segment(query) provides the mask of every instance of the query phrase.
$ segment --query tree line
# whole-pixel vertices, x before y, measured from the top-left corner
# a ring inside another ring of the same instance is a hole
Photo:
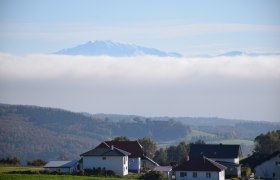
[[[20,163],[20,158],[16,156],[11,158],[9,157],[0,159],[0,164],[7,165],[20,165],[21,161]],[[43,160],[41,159],[37,159],[35,160],[31,160],[27,161],[27,165],[30,166],[42,166],[46,164],[47,163]]]
[[[161,148],[157,149],[156,143],[150,138],[146,137],[145,138],[139,139],[138,138],[138,142],[142,145],[143,149],[147,156],[151,158],[156,162],[161,165],[171,165],[173,166],[187,160],[188,158],[190,144],[187,143],[183,141],[181,142],[177,145],[173,145],[165,148]],[[280,130],[276,130],[278,131],[272,131],[265,134],[261,134],[254,139],[255,144],[254,153],[260,153],[269,155],[277,151],[280,151]],[[124,136],[120,136],[122,137],[117,137],[112,140],[121,141],[128,141],[129,139]],[[200,139],[196,141],[195,140],[194,144],[204,144],[206,143],[202,140]]]

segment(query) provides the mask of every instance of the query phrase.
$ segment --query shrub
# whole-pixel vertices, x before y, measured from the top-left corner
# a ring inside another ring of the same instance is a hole
[[[167,179],[161,172],[155,171],[150,171],[140,176],[139,179],[144,180],[167,180]]]

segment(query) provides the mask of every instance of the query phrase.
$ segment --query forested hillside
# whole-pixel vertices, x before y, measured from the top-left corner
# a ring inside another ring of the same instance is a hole
[[[262,122],[235,120],[231,120],[215,118],[197,118],[181,117],[177,118],[163,117],[146,117],[131,115],[113,115],[99,114],[93,115],[86,113],[77,113],[59,109],[38,107],[39,106],[10,105],[0,104],[0,158],[19,156],[22,162],[39,158],[47,161],[64,158],[79,158],[80,154],[92,148],[104,140],[112,139],[117,136],[125,136],[133,140],[145,137],[149,137],[155,141],[159,147],[165,147],[176,144],[182,141],[193,142],[201,139],[208,143],[230,143],[241,144],[245,156],[253,150],[253,141],[255,137],[262,133],[274,130],[280,129],[280,123]]]
[[[175,139],[180,139],[186,137],[190,131],[189,127],[178,122],[172,121],[153,121],[149,120],[129,122],[116,122],[103,120],[85,115],[81,113],[76,113],[59,109],[45,108],[34,106],[8,105],[0,105],[0,157],[4,158],[8,156],[16,156],[20,157],[22,161],[30,160],[40,158],[47,160],[54,159],[61,157],[76,158],[82,153],[93,147],[102,141],[107,140],[120,135],[129,137],[132,139],[137,139],[143,137],[148,136],[157,141],[167,141]]]

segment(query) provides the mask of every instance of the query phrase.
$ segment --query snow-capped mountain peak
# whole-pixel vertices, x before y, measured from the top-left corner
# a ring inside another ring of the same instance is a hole
[[[181,57],[183,56],[178,53],[172,52],[165,52],[157,49],[140,46],[132,44],[128,44],[113,42],[109,40],[105,41],[96,41],[92,42],[90,41],[84,44],[80,45],[70,48],[61,50],[57,52],[54,54],[74,55],[98,56],[104,55],[118,57],[125,57],[143,55],[150,55],[164,57]]]

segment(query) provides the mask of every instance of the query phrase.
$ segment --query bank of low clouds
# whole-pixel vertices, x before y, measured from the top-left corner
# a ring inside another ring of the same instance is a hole
[[[7,79],[35,80],[50,79],[55,79],[60,78],[82,80],[93,80],[107,82],[116,81],[145,84],[146,83],[163,83],[178,82],[182,83],[189,79],[203,78],[207,79],[212,77],[258,79],[280,79],[280,56],[264,56],[254,57],[246,56],[226,57],[204,58],[180,58],[164,57],[148,56],[126,57],[117,57],[99,56],[95,57],[89,56],[76,56],[54,55],[39,55],[15,56],[7,54],[0,54],[0,79]]]
[[[263,56],[253,57],[247,56],[200,58],[181,58],[146,56],[130,57],[113,57],[103,56],[95,57],[34,54],[23,56],[16,56],[8,54],[0,54],[0,99],[1,103],[22,104],[29,104],[64,108],[75,111],[81,111],[93,113],[104,113],[135,114],[149,116],[215,116],[229,118],[256,120],[280,121],[280,115],[278,107],[280,106],[280,56]]]

